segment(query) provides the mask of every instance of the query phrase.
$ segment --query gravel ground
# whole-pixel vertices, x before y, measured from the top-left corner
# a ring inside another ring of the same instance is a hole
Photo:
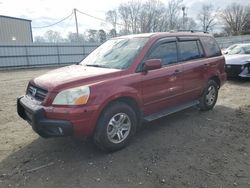
[[[169,116],[145,125],[142,130],[138,132],[128,147],[120,151],[109,154],[101,152],[89,141],[77,141],[71,138],[42,139],[35,134],[27,123],[19,118],[16,113],[16,97],[24,93],[28,80],[47,71],[46,69],[27,70],[0,72],[1,103],[0,110],[0,187],[23,187],[38,188],[43,187],[64,188],[75,187],[120,187],[163,187],[180,188],[184,187],[197,188],[228,188],[235,187],[250,188],[250,81],[230,80],[221,88],[218,101],[214,110],[207,112],[201,112],[195,108],[189,109]]]

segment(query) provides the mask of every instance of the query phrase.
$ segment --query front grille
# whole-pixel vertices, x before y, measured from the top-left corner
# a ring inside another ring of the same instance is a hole
[[[37,100],[39,101],[43,101],[47,95],[48,91],[43,89],[36,86],[34,86],[30,84],[28,87],[27,92],[27,94],[32,96],[33,97]]]
[[[242,71],[241,67],[243,66],[241,65],[226,65],[226,72],[228,77],[237,77]]]

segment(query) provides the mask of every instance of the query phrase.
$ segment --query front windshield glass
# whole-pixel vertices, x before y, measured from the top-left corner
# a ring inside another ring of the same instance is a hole
[[[236,45],[232,45],[227,48],[228,51],[233,49],[234,48],[238,46]]]
[[[228,53],[229,55],[240,54],[250,54],[250,45],[245,45],[247,46],[238,46],[234,48],[230,51]]]
[[[129,67],[133,61],[135,57],[145,44],[147,42],[148,38],[119,38],[117,39],[112,39],[106,42],[96,49],[89,55],[80,63],[82,65],[89,66],[106,68],[121,69],[125,69]]]

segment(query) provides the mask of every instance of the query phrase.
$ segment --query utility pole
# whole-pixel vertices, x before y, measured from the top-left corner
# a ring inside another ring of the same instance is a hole
[[[76,12],[76,8],[74,8],[74,11],[73,9],[75,18],[76,30],[77,37],[79,40],[79,33],[78,28],[78,24]]]
[[[183,6],[182,8],[183,14],[182,22],[183,30],[185,30],[185,8],[187,7]]]

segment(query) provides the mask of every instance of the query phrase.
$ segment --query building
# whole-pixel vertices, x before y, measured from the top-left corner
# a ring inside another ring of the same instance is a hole
[[[29,44],[33,42],[33,39],[31,25],[31,20],[24,19],[0,15],[0,45],[7,44]]]

